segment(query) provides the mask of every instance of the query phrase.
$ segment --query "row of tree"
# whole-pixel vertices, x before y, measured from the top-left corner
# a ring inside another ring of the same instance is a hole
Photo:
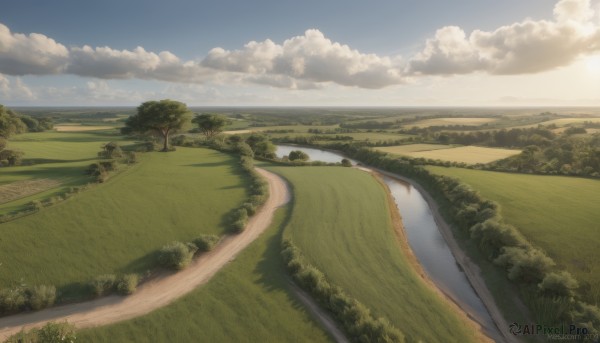
[[[22,151],[7,149],[8,140],[12,135],[27,132],[39,132],[51,129],[53,127],[51,119],[47,118],[41,118],[37,119],[29,116],[17,113],[1,105],[0,106],[0,166],[5,165],[13,166],[19,164],[23,155]]]

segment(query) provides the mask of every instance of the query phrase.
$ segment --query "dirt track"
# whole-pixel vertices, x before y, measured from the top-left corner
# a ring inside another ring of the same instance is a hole
[[[22,314],[0,318],[0,341],[4,341],[7,337],[18,332],[22,329],[28,329],[42,326],[49,321],[67,321],[79,328],[92,327],[110,324],[140,316],[167,305],[208,281],[218,271],[261,234],[271,223],[275,210],[289,201],[290,193],[285,182],[278,176],[257,167],[257,171],[269,182],[270,197],[262,208],[250,219],[245,231],[239,234],[226,237],[214,250],[198,258],[185,270],[175,273],[165,274],[141,285],[133,295],[125,297],[119,296],[110,296],[87,302],[54,307],[42,311]]]

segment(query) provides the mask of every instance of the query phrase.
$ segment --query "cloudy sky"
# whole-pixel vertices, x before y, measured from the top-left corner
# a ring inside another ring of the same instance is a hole
[[[458,106],[574,106],[600,106],[600,0],[455,0],[380,0],[376,1],[342,0],[297,1],[279,0],[224,0],[208,2],[188,0],[153,1],[8,0],[3,2],[0,12],[0,103],[11,106],[28,105],[136,105],[145,100],[171,98],[193,105],[227,105]]]

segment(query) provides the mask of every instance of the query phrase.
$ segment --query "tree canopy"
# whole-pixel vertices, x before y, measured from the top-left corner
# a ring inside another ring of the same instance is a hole
[[[210,138],[216,135],[222,131],[223,127],[231,122],[228,118],[222,115],[203,113],[205,114],[196,115],[192,122],[198,125],[201,132],[208,138]]]
[[[152,131],[161,135],[164,141],[163,151],[168,151],[169,137],[170,133],[176,132],[185,128],[190,122],[192,114],[184,103],[167,99],[157,101],[147,101],[138,106],[136,114],[128,118],[121,133],[129,134],[127,133],[138,132],[143,133],[148,131]]]
[[[27,125],[20,119],[18,115],[11,110],[4,107],[5,106],[0,105],[0,136],[7,138],[14,134],[22,133],[27,131]]]

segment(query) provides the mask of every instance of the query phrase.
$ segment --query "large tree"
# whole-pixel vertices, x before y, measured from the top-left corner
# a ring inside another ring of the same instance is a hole
[[[196,115],[192,122],[197,124],[202,133],[208,138],[210,138],[221,132],[223,127],[231,122],[227,117],[221,115],[213,114],[199,114],[201,115]]]
[[[173,133],[183,129],[189,124],[192,114],[184,103],[167,99],[157,101],[148,101],[141,104],[137,109],[137,113],[126,120],[126,126],[122,129],[122,133],[141,132],[153,131],[161,135],[164,141],[163,151],[168,151],[169,137],[170,133]]]
[[[0,106],[0,136],[7,138],[14,134],[25,132],[27,131],[27,127],[25,123],[21,120],[17,114],[1,105]]]

